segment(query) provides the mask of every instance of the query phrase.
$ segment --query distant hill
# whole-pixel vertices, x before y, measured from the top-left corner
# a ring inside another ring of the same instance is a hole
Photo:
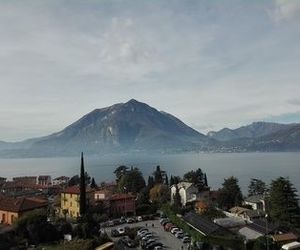
[[[211,138],[215,139],[219,141],[229,141],[244,138],[248,138],[252,139],[256,138],[275,133],[279,131],[287,129],[292,127],[296,124],[284,124],[265,122],[254,122],[252,124],[235,129],[224,128],[219,131],[215,132],[213,131],[208,133],[207,135]]]
[[[47,136],[28,141],[23,144],[24,150],[20,147],[13,149],[3,151],[1,155],[12,155],[17,154],[23,156],[45,156],[68,155],[78,154],[81,151],[92,154],[111,152],[148,151],[166,152],[183,151],[188,151],[201,148],[208,144],[209,139],[204,135],[191,128],[175,117],[167,113],[159,111],[144,103],[132,99],[126,103],[121,103],[108,107],[94,110],[61,131]]]

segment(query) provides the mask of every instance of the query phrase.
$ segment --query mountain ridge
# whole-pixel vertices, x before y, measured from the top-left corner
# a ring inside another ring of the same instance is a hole
[[[210,132],[206,135],[203,134],[190,127],[173,115],[163,111],[159,111],[145,103],[140,102],[134,99],[132,99],[125,103],[119,103],[106,107],[93,110],[59,131],[46,136],[29,139],[19,142],[8,142],[0,141],[0,157],[40,157],[73,156],[84,150],[87,154],[95,154],[129,152],[155,152],[159,153],[198,152],[219,152],[294,151],[300,150],[300,124],[285,124],[265,122],[255,122],[251,124],[234,129],[225,128],[215,132]]]

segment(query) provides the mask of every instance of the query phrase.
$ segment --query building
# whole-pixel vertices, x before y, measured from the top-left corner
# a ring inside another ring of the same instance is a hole
[[[254,195],[246,198],[244,202],[245,205],[249,205],[251,206],[253,210],[259,210],[266,211],[266,206],[265,199],[264,195]]]
[[[27,198],[29,197],[23,198],[12,198],[8,197],[2,196],[0,198],[0,223],[2,224],[6,224],[11,225],[16,220],[28,212],[36,209],[47,208],[48,204],[47,200],[43,200],[38,198]]]
[[[47,186],[51,184],[51,176],[47,175],[42,175],[38,177],[38,184],[43,186]]]
[[[290,233],[285,233],[272,235],[272,238],[273,240],[276,244],[281,246],[282,245],[290,243],[298,240],[298,238],[294,233],[288,232]]]
[[[29,184],[33,185],[37,184],[37,176],[22,176],[20,177],[13,177],[13,182],[16,182],[24,184]]]
[[[54,179],[53,180],[52,184],[55,185],[63,185],[68,183],[70,179],[69,177],[65,176],[61,176],[59,177],[58,177]]]
[[[255,219],[259,219],[265,217],[265,212],[261,210],[253,210],[246,208],[237,206],[230,209],[229,210],[232,215],[240,217],[251,222],[251,221]]]
[[[188,203],[193,202],[201,200],[207,201],[209,198],[209,192],[210,194],[209,188],[206,189],[202,191],[198,191],[200,190],[192,183],[188,182],[181,182],[179,183],[171,186],[171,202],[173,203],[177,188],[179,189],[179,194],[181,198],[181,203],[184,207]]]
[[[61,192],[61,215],[65,215],[72,218],[76,218],[79,217],[80,213],[80,187],[76,185],[77,186],[72,186],[68,187]],[[91,188],[86,188],[86,198],[87,206],[92,206],[94,203],[94,190],[90,189]]]
[[[112,192],[108,190],[96,190],[94,193],[94,198],[95,202],[102,201],[104,201],[109,200],[112,195]]]
[[[135,205],[136,196],[135,196],[131,194],[114,194],[109,198],[110,204],[110,211],[113,216],[120,216],[125,215],[123,216],[131,215],[135,215],[136,209],[136,203]]]

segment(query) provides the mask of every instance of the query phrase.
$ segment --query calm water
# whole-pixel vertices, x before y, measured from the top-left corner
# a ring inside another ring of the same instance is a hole
[[[220,187],[224,179],[232,175],[238,177],[242,189],[245,194],[250,178],[259,178],[268,183],[273,179],[280,176],[289,177],[299,192],[300,190],[300,153],[263,153],[215,154],[198,154],[190,153],[188,154],[164,155],[142,155],[138,154],[124,155],[115,155],[105,156],[97,158],[93,157],[85,157],[85,163],[86,169],[91,176],[95,177],[97,182],[106,181],[110,181],[114,179],[113,171],[118,166],[122,164],[136,166],[140,168],[146,178],[154,171],[156,165],[161,165],[163,169],[167,171],[169,175],[181,175],[190,170],[200,168],[207,173],[209,185],[214,188]],[[79,173],[80,165],[80,157],[76,158],[43,158],[21,159],[0,159],[0,176],[10,178],[14,176],[31,175],[49,175],[56,177],[61,175],[72,176]]]

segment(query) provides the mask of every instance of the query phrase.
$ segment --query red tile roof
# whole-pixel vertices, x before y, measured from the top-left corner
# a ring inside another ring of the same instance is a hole
[[[23,212],[35,209],[40,208],[46,207],[48,204],[49,203],[45,200],[38,198],[27,198],[29,197],[21,198],[16,198],[4,197],[0,197],[0,210],[6,211],[17,212]]]

